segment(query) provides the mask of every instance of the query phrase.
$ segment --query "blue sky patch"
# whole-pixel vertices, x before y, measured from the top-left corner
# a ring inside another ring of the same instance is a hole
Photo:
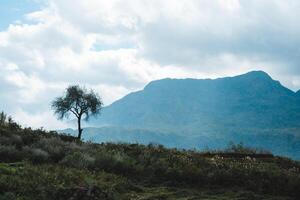
[[[33,12],[39,10],[41,6],[41,2],[40,4],[39,1],[33,0],[1,0],[0,5],[0,31],[2,31],[8,28],[10,24],[14,24],[18,21],[20,21],[24,20],[25,15],[31,12]]]

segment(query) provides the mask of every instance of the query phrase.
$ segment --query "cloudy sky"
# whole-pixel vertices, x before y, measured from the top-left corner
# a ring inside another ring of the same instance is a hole
[[[24,125],[51,128],[66,128],[68,124],[56,120],[49,107],[51,100],[62,93],[65,87],[71,84],[80,84],[93,89],[100,93],[106,105],[130,92],[143,88],[149,81],[166,77],[179,78],[211,78],[236,75],[253,70],[264,70],[287,87],[295,91],[300,89],[300,1],[296,0],[153,0],[7,0],[1,0],[0,5],[0,110],[4,110]]]

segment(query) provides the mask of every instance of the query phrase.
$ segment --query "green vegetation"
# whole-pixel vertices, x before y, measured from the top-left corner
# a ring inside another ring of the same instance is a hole
[[[84,88],[81,87],[77,85],[73,85],[75,86],[70,86],[67,88],[64,96],[56,98],[52,103],[52,107],[54,111],[59,117],[59,119],[68,118],[68,117],[70,113],[74,115],[76,117],[78,126],[78,134],[77,139],[81,139],[82,132],[83,130],[81,127],[81,120],[84,116],[86,121],[89,119],[90,115],[95,115],[99,114],[103,104],[99,96],[92,90],[89,92]]]
[[[157,200],[179,200],[214,199],[218,200],[235,199],[241,200],[270,199],[298,199],[300,195],[300,163],[289,159],[274,156],[266,152],[258,152],[252,149],[245,148],[241,145],[235,145],[223,152],[200,152],[189,150],[168,149],[156,144],[143,145],[135,144],[118,144],[108,143],[98,144],[77,141],[77,138],[65,135],[60,135],[55,132],[49,132],[39,129],[22,128],[11,120],[4,119],[0,124],[0,200],[12,200],[71,199],[75,200],[83,199],[120,200],[124,199]]]

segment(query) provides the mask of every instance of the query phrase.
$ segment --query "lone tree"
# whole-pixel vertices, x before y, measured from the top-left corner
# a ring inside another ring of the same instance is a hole
[[[66,90],[64,96],[56,98],[52,103],[52,108],[57,116],[58,114],[59,119],[68,118],[70,114],[74,114],[77,119],[78,127],[78,139],[81,139],[82,132],[81,123],[81,119],[84,118],[87,122],[91,115],[95,115],[99,114],[103,104],[99,96],[93,90],[87,91],[86,88],[81,87],[77,85],[73,85],[75,86],[69,86]]]

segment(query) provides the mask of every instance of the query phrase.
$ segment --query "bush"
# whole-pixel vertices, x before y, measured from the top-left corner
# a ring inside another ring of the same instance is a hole
[[[24,154],[25,153],[20,150],[16,149],[17,148],[13,145],[9,145],[5,146],[6,145],[0,145],[0,161],[3,162],[15,162],[23,160],[25,156]]]
[[[250,147],[245,146],[243,143],[236,144],[232,143],[230,143],[228,148],[225,151],[225,152],[241,154],[268,154],[272,155],[271,154],[269,151],[261,149],[258,149]]]
[[[60,138],[56,137],[51,137],[53,138],[42,138],[36,142],[33,146],[36,148],[42,149],[43,150],[49,154],[49,158],[54,162],[58,162],[63,159],[66,154],[67,153],[66,148],[67,143],[63,142]]]
[[[119,174],[128,175],[132,174],[136,171],[134,166],[135,162],[135,160],[126,154],[121,152],[118,152],[101,150],[96,153],[94,167],[99,170],[105,170],[110,172],[114,172]]]
[[[31,161],[36,164],[38,164],[42,163],[47,162],[49,158],[49,154],[45,151],[41,149],[35,148],[33,149],[31,149]]]
[[[24,200],[26,199],[17,196],[13,193],[9,192],[5,193],[1,194],[0,192],[0,200]]]
[[[0,112],[0,127],[7,127],[11,130],[20,130],[21,128],[21,126],[15,122],[14,121],[11,116],[9,116],[3,112]]]
[[[9,136],[4,136],[0,137],[0,144],[5,145],[14,145],[20,147],[21,147],[23,142],[22,143],[22,139],[19,135],[13,134]]]
[[[60,163],[66,166],[81,169],[86,169],[90,168],[94,166],[95,159],[87,154],[86,154],[79,152],[75,152],[71,154],[66,156]]]

